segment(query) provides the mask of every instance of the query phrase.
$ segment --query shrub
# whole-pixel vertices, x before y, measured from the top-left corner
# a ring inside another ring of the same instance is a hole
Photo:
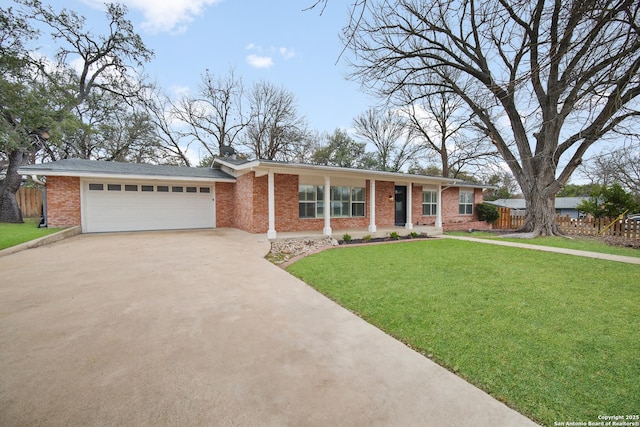
[[[411,232],[410,235],[411,238],[416,238],[420,237],[420,234],[414,231],[415,232]]]
[[[390,233],[390,238],[396,240],[394,239],[399,239],[399,237],[400,237],[398,233],[394,231]]]
[[[367,235],[363,236],[362,240],[365,242],[369,242],[372,238],[372,236],[370,235]]]
[[[484,203],[476,205],[476,209],[477,215],[479,220],[487,222],[491,224],[495,223],[499,219],[500,215],[496,206]]]
[[[352,239],[352,237],[348,234],[344,234],[343,237],[344,242],[348,242],[347,243],[351,241]]]
[[[615,183],[608,187],[600,185],[596,185],[592,188],[591,197],[577,206],[578,210],[591,214],[597,218],[607,217],[612,219],[626,211],[632,212],[640,208],[632,193],[625,191],[620,184]]]

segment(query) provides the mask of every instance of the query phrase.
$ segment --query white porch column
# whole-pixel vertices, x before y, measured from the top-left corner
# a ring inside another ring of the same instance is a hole
[[[405,229],[410,230],[414,229],[413,228],[412,219],[412,184],[410,181],[407,186],[407,198],[406,200],[407,216],[405,225]]]
[[[269,170],[268,175],[268,226],[267,239],[275,239],[277,234],[275,228],[275,201],[274,178],[274,174],[272,170]]]
[[[325,175],[324,180],[324,225],[323,234],[326,236],[331,236],[332,234],[331,224],[330,217],[331,210],[330,201],[330,177]]]
[[[442,187],[439,183],[438,187],[437,196],[436,218],[435,226],[441,228],[442,226]]]
[[[369,212],[370,216],[370,223],[368,229],[369,232],[377,232],[375,212],[376,205],[375,202],[376,191],[375,188],[375,180],[371,179],[370,182],[370,190],[369,194],[370,200]]]

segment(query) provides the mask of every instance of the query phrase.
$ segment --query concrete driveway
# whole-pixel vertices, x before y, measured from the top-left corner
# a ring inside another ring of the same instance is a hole
[[[223,229],[202,231],[81,235],[50,245],[0,257],[0,425],[102,426],[107,425],[144,426],[326,426],[462,426],[529,426],[532,422],[340,307],[262,258],[270,248],[264,237]]]

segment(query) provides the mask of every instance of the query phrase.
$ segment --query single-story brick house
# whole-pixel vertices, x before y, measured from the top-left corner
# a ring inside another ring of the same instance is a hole
[[[237,228],[252,233],[267,233],[268,238],[276,238],[278,232],[296,232],[331,235],[339,230],[360,230],[375,233],[379,228],[400,227],[411,230],[416,226],[429,226],[435,231],[490,227],[487,223],[478,221],[474,205],[482,202],[482,190],[485,186],[448,178],[261,160],[241,160],[216,158],[211,168],[194,168],[72,159],[21,167],[19,174],[46,176],[46,216],[48,227],[82,226],[82,232],[99,232],[202,228]]]

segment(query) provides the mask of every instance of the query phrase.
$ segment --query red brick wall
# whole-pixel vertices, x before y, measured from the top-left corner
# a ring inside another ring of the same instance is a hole
[[[221,206],[226,206],[227,200],[234,205],[233,209],[222,208],[222,212],[234,218],[228,222],[235,227],[253,233],[266,233],[268,229],[268,176],[255,177],[253,172],[238,178],[233,191],[225,189],[225,201],[221,200],[221,195],[218,190],[220,183],[216,187],[218,202],[218,226],[222,227],[222,221],[228,217],[221,214]],[[299,177],[295,175],[274,174],[275,192],[275,229],[279,232],[302,231],[314,231],[321,232],[324,226],[324,219],[299,219],[298,196]],[[490,228],[489,224],[478,221],[474,210],[474,215],[459,215],[459,188],[450,188],[443,191],[442,200],[443,228],[447,230],[478,228]],[[394,225],[395,221],[394,203],[389,201],[389,196],[395,195],[395,182],[376,181],[376,226],[381,227],[389,227]],[[331,229],[366,228],[370,222],[370,192],[369,181],[366,183],[366,214],[364,218],[331,218]],[[427,225],[435,224],[435,216],[422,216],[422,186],[414,185],[412,189],[412,220],[414,224]],[[482,189],[475,189],[474,195],[475,203],[482,203]],[[232,189],[235,184],[228,184]]]
[[[268,176],[263,176],[256,178],[254,171],[237,178],[234,194],[234,217],[233,226],[242,230],[252,233],[263,233],[268,231]]]
[[[435,225],[436,221],[436,216],[423,216],[422,211],[422,194],[424,187],[422,186],[413,186],[412,211],[412,217],[414,224],[421,225]],[[429,190],[435,190],[437,193],[437,188],[431,187],[426,187]]]
[[[227,183],[217,182],[215,185],[215,190],[216,222],[216,227],[222,228],[234,227],[234,220],[235,202],[234,204],[235,187],[235,183]]]
[[[390,196],[394,197],[395,193],[395,182],[380,181],[376,181],[375,186],[376,198],[375,202],[376,206],[376,217],[375,221],[377,227],[391,227],[395,225],[395,205],[393,201],[389,201]]]
[[[254,179],[253,188],[253,227],[251,232],[256,233],[266,233],[268,230],[268,176],[266,175]],[[278,192],[276,184],[276,193]]]
[[[299,185],[299,177],[296,175],[285,175],[275,174],[274,179],[276,189],[275,194],[276,230],[280,232],[297,231],[322,231],[324,227],[324,219],[299,219],[299,197],[298,193]],[[358,228],[367,227],[369,223],[368,204],[365,209],[365,217],[353,218],[331,218],[331,229]],[[366,201],[367,200],[369,191],[367,187]]]
[[[491,225],[483,221],[478,221],[476,212],[475,204],[482,203],[483,199],[482,189],[474,189],[474,202],[473,215],[459,215],[459,198],[460,188],[455,188],[450,188],[444,191],[442,197],[443,229],[445,231],[476,229],[491,229]]]
[[[70,177],[48,176],[46,185],[47,207],[47,222],[49,227],[60,227],[77,226],[81,225],[80,179],[77,177]]]
[[[253,183],[254,174],[252,171],[251,173],[238,177],[235,184],[234,199],[234,219],[233,223],[234,227],[253,233]]]
[[[298,201],[298,191],[299,177],[296,175],[275,174],[274,178],[275,188],[275,229],[278,231],[287,231],[310,230],[304,227],[308,224],[303,220],[299,220]]]

